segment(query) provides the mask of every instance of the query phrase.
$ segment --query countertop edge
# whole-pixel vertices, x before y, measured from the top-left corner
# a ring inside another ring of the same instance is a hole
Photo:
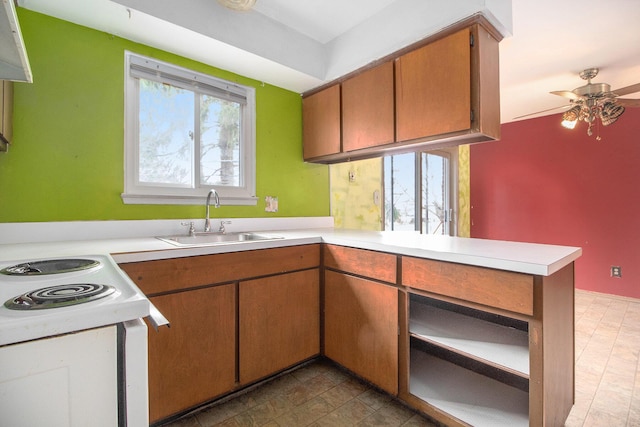
[[[429,259],[543,276],[551,275],[580,257],[583,249],[575,247],[442,236],[426,236],[415,233],[389,232],[373,232],[327,228],[314,229],[261,231],[281,237],[273,240],[241,242],[207,246],[177,247],[152,237],[122,238],[99,240],[8,244],[0,245],[0,261],[56,257],[97,253],[108,254],[118,263],[136,262],[185,257],[309,244],[325,243]]]

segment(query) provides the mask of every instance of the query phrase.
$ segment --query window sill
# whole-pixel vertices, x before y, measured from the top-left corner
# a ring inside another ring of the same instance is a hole
[[[160,196],[156,195],[134,194],[123,194],[121,196],[124,204],[144,204],[155,205],[159,204],[168,205],[204,205],[207,196],[193,195],[178,196],[174,195],[166,195]],[[254,196],[249,197],[227,196],[220,195],[220,205],[231,206],[253,206],[257,205],[258,197]]]

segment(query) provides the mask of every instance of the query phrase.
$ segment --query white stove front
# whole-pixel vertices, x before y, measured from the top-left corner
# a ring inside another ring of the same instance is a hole
[[[45,425],[50,426],[148,426],[147,355],[147,328],[142,318],[149,316],[152,306],[147,299],[109,256],[88,256],[100,263],[86,270],[44,275],[14,275],[0,274],[0,404],[1,424],[22,427]],[[117,290],[105,297],[74,305],[37,309],[9,309],[4,303],[22,294],[48,287],[80,283],[92,283],[111,286]],[[33,260],[17,260],[12,262],[0,262],[0,270],[16,264]]]

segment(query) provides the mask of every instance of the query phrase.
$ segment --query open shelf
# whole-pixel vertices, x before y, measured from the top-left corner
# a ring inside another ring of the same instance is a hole
[[[412,337],[423,340],[488,364],[502,368],[514,374],[525,378],[529,377],[529,350],[528,333],[526,329],[526,322],[512,320],[502,322],[503,317],[493,316],[487,320],[474,316],[474,310],[466,310],[461,306],[458,311],[453,304],[444,304],[428,298],[411,294],[409,314],[410,312],[409,331]]]
[[[429,354],[413,347],[410,352],[410,370],[409,393],[463,421],[475,426],[529,426],[529,397],[528,393]]]

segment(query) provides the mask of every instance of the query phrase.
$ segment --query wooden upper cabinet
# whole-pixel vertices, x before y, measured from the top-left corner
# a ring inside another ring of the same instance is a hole
[[[4,80],[0,80],[0,152],[4,151],[8,151],[8,144],[12,142],[13,98],[13,82]]]
[[[399,57],[396,61],[396,106],[397,140],[404,141],[469,129],[471,120],[471,83],[470,34],[468,29],[464,29]]]
[[[432,140],[449,141],[449,145],[498,139],[500,135],[499,79],[499,61],[498,40],[481,25],[475,24],[397,58],[395,71],[396,89],[396,141],[400,143],[415,140],[427,141]]]
[[[341,116],[340,93],[340,85],[336,84],[302,99],[303,125],[303,154],[304,160],[312,159],[323,156],[340,153],[341,149]]]
[[[456,26],[384,58],[382,63],[372,68],[368,66],[338,81],[334,85],[303,98],[304,160],[322,163],[331,163],[375,157],[398,152],[417,151],[500,139],[499,66],[499,34],[483,17],[473,17]]]
[[[365,148],[388,144],[394,142],[394,102],[393,63],[390,61],[377,66],[342,82],[342,131],[343,151],[347,152]]]

